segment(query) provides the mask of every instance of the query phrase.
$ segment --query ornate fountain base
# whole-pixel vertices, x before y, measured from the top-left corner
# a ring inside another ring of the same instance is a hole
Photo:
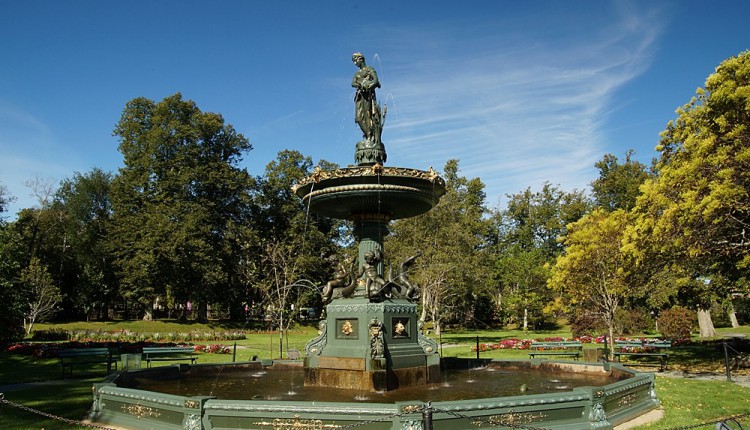
[[[327,316],[317,337],[306,345],[305,372],[305,385],[372,391],[385,391],[407,386],[422,385],[438,382],[440,377],[440,360],[435,342],[420,334],[416,305],[404,299],[395,299],[377,303],[370,302],[367,298],[337,299],[326,307]]]

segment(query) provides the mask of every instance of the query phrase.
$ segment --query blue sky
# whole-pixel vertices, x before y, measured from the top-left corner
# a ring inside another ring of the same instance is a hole
[[[123,163],[112,131],[127,101],[142,96],[158,101],[179,91],[205,111],[220,113],[255,146],[241,164],[257,176],[281,149],[296,149],[307,155],[345,165],[353,163],[354,144],[361,137],[353,118],[351,53],[361,51],[378,72],[382,85],[378,98],[389,110],[383,134],[390,166],[442,169],[448,159],[457,158],[463,175],[483,179],[491,208],[503,204],[505,195],[550,182],[566,190],[585,189],[598,173],[593,164],[609,152],[621,157],[630,148],[646,164],[654,157],[660,131],[721,61],[750,48],[750,2],[739,0],[687,1],[381,1],[377,2],[313,1],[13,1],[0,2],[0,183],[17,199],[5,216],[12,219],[20,208],[36,205],[25,183],[35,178],[55,182],[95,167],[115,172]]]

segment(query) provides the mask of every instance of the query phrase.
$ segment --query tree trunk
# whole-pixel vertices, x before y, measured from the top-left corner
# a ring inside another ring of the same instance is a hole
[[[732,328],[738,328],[741,326],[740,325],[737,318],[735,309],[733,304],[730,303],[729,314],[729,316]]]
[[[29,336],[31,333],[35,320],[32,318],[24,318],[24,328],[27,336]]]
[[[197,321],[202,322],[207,322],[208,320],[208,309],[207,302],[203,301],[202,301],[198,303],[197,317]]]
[[[528,308],[524,308],[523,323],[523,330],[524,332],[528,331]]]
[[[713,324],[709,310],[699,308],[697,312],[700,334],[700,338],[707,338],[716,336],[716,331]]]

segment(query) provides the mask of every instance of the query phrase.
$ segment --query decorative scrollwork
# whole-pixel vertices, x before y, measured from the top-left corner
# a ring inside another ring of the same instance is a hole
[[[323,349],[327,343],[327,325],[326,321],[320,321],[319,326],[319,332],[317,337],[311,340],[306,344],[305,349],[308,356],[313,355],[320,355]]]
[[[134,416],[139,419],[144,417],[153,418],[158,418],[161,414],[158,409],[153,408],[141,405],[140,403],[129,405],[131,404],[125,404],[121,406],[122,411],[129,414]]]
[[[330,429],[334,429],[342,427],[342,426],[334,424],[324,424],[322,420],[316,419],[300,419],[299,415],[295,415],[294,418],[289,419],[281,418],[277,418],[272,421],[264,421],[252,423],[255,425],[266,427],[270,427],[274,430],[298,430],[311,429],[315,430]]]
[[[430,182],[439,187],[445,187],[445,180],[437,174],[437,172],[431,168],[427,171],[415,169],[396,167],[387,167],[381,166],[374,170],[372,166],[358,166],[326,171],[317,168],[314,173],[302,179],[292,186],[292,191],[295,193],[301,188],[307,185],[318,183],[324,180],[339,178],[349,178],[373,176],[398,176],[422,179]]]

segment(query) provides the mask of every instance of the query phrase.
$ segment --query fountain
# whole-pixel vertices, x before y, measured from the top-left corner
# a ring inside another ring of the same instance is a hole
[[[639,373],[614,363],[577,363],[542,360],[494,360],[440,359],[436,342],[422,335],[416,308],[421,290],[408,279],[408,270],[419,256],[418,252],[385,275],[383,242],[391,220],[417,216],[433,208],[445,192],[445,182],[435,171],[384,166],[387,156],[381,137],[387,111],[378,105],[375,92],[380,86],[375,70],[365,64],[364,56],[356,52],[351,59],[358,68],[351,85],[356,88],[355,119],[364,137],[356,145],[354,166],[328,171],[319,170],[295,184],[294,191],[312,212],[352,222],[358,245],[357,262],[340,261],[335,276],[322,289],[326,317],[320,321],[319,335],[306,344],[304,361],[267,360],[219,365],[181,365],[121,372],[109,381],[95,386],[91,420],[136,428],[201,430],[218,429],[333,429],[351,427],[374,429],[463,429],[512,427],[516,426],[574,429],[609,429],[658,406],[653,374]],[[532,375],[526,382],[511,379],[522,374]]]

